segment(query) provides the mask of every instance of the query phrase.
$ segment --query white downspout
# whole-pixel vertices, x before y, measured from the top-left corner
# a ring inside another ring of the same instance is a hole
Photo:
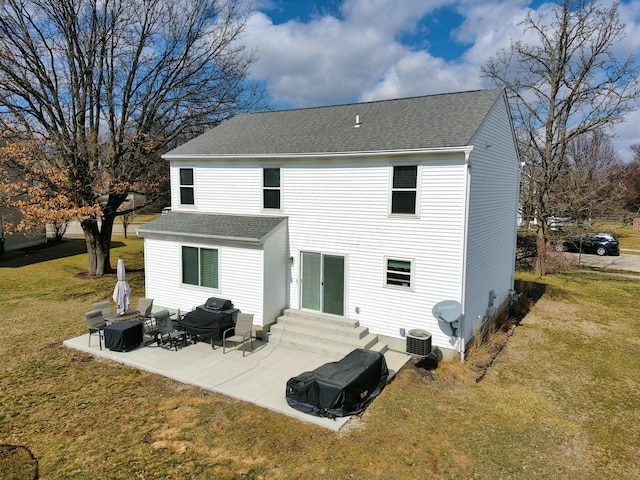
[[[470,189],[471,177],[471,168],[470,155],[472,148],[465,151],[465,163],[467,168],[465,178],[465,192],[464,207],[463,230],[462,260],[461,285],[461,294],[460,303],[462,307],[458,331],[458,347],[461,363],[464,363],[466,350],[465,339],[465,327],[466,289],[467,247],[467,242],[469,227]]]

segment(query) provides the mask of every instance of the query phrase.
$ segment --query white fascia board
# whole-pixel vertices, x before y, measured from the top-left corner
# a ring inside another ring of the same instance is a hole
[[[212,239],[237,243],[263,244],[264,243],[263,239],[257,238],[241,237],[237,237],[217,235],[197,234],[172,231],[151,230],[147,230],[140,228],[136,230],[137,237],[143,237],[146,235],[178,236],[180,236],[207,239]]]
[[[242,154],[166,154],[162,156],[163,159],[172,160],[224,159],[267,159],[269,160],[293,158],[326,158],[331,157],[350,158],[393,155],[398,156],[427,154],[446,153],[464,153],[466,160],[474,147],[472,146],[461,146],[459,147],[446,147],[419,149],[387,150],[348,152],[297,153],[257,154],[252,155]]]

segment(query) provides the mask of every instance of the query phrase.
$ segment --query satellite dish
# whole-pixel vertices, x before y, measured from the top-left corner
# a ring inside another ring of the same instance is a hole
[[[458,301],[452,300],[447,300],[437,303],[432,309],[432,313],[435,318],[442,322],[446,323],[451,329],[453,336],[456,336],[456,329],[459,325],[459,322],[462,316],[462,306]]]

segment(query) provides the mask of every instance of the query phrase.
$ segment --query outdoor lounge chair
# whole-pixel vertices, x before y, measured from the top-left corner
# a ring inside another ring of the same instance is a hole
[[[91,335],[97,332],[99,339],[100,350],[102,350],[102,331],[106,324],[103,317],[102,311],[98,309],[95,309],[85,313],[89,331],[89,346],[90,348]]]
[[[153,314],[157,328],[156,341],[159,346],[169,345],[169,348],[174,347],[177,352],[177,345],[181,343],[187,344],[187,337],[186,332],[182,331],[176,329],[170,316],[168,310],[164,309]]]
[[[252,352],[253,350],[252,334],[253,332],[253,314],[238,313],[235,327],[227,329],[223,333],[223,355],[225,352],[227,342],[233,342],[237,346],[242,344],[243,356],[244,358],[246,350],[244,344],[250,340]],[[227,336],[227,333],[233,332],[235,334]]]

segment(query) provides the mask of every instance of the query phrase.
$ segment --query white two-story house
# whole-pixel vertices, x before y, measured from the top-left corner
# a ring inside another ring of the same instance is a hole
[[[146,292],[158,305],[187,311],[212,296],[230,299],[239,310],[254,314],[255,327],[269,329],[286,309],[323,313],[330,330],[332,318],[353,320],[392,349],[404,351],[406,333],[415,328],[429,332],[434,347],[464,354],[465,344],[494,311],[508,300],[513,287],[520,169],[513,127],[505,93],[500,88],[353,104],[239,115],[163,156],[170,162],[172,211],[140,228],[138,234],[144,236]],[[460,320],[452,324],[434,316],[434,307],[445,301],[460,306]]]

